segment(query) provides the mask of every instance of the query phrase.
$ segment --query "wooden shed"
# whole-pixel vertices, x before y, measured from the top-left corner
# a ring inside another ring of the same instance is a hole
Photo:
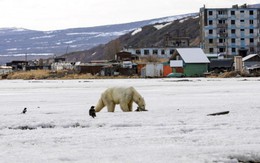
[[[117,61],[126,61],[137,60],[139,57],[136,55],[131,54],[130,52],[122,51],[117,53],[116,52],[115,59]]]
[[[102,69],[102,67],[105,65],[99,64],[87,64],[85,65],[77,65],[76,68],[79,73],[91,73],[93,75],[99,74]]]
[[[244,59],[242,59],[244,67],[250,67],[256,65],[260,65],[260,55],[256,54],[251,54],[245,57],[242,58]]]

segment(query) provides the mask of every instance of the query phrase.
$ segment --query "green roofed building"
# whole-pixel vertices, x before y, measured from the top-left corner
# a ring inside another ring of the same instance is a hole
[[[208,65],[210,62],[209,60],[203,51],[199,48],[177,48],[172,57],[170,61],[170,65],[173,69],[173,73],[181,73],[185,76],[191,77],[204,76],[204,72],[208,72]]]

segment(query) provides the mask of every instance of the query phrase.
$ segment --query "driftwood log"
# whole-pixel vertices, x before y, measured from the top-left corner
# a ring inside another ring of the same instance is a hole
[[[222,115],[229,114],[229,111],[225,111],[221,112],[213,113],[206,115],[209,116],[213,116]]]

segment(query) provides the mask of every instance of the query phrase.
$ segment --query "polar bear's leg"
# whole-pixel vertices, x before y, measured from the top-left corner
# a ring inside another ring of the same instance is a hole
[[[125,112],[129,112],[130,111],[128,107],[128,104],[126,103],[120,103],[121,110]]]
[[[128,104],[129,111],[132,111],[133,107],[132,108],[133,104],[133,101],[130,101]]]
[[[109,102],[107,105],[108,112],[114,112],[115,108],[115,104],[113,102]]]

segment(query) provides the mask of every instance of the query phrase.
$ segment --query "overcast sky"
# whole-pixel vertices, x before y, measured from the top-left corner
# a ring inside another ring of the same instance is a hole
[[[43,31],[80,27],[89,27],[101,25],[117,24],[162,17],[197,12],[204,4],[208,7],[212,7],[216,8],[221,7],[230,7],[234,4],[253,4],[260,3],[260,0],[0,0],[0,28],[7,27],[15,27],[39,30],[45,30]]]

